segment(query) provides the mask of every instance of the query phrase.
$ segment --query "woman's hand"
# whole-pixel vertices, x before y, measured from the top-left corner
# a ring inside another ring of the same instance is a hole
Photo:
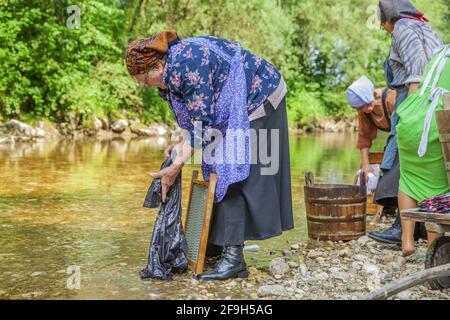
[[[369,173],[370,173],[374,174],[374,170],[372,166],[369,164],[365,164],[367,165],[363,165],[361,169],[365,172],[366,180],[367,182],[369,179]]]
[[[416,91],[418,90],[419,83],[410,83],[409,86],[408,96],[412,94]]]
[[[170,144],[169,147],[168,145],[164,151],[164,155],[166,159],[169,158],[173,149],[178,143],[173,143],[175,144]]]
[[[167,195],[168,191],[170,188],[174,183],[183,165],[177,165],[173,164],[168,167],[167,167],[156,173],[150,173],[150,174],[154,179],[159,178],[161,179],[161,193],[162,201],[164,204],[167,200]]]
[[[174,156],[172,158],[172,163],[169,167],[165,168],[160,171],[156,173],[149,173],[154,178],[161,178],[161,194],[163,204],[167,201],[167,195],[168,191],[175,181],[184,164],[194,153],[194,149],[186,141],[182,140],[179,142],[168,146],[164,152],[166,158],[172,155],[170,154],[174,152]]]
[[[365,173],[366,179],[366,183],[369,179],[369,173],[374,173],[373,167],[370,165],[369,156],[369,149],[367,148],[363,148],[360,150],[361,154],[361,171],[362,169]]]

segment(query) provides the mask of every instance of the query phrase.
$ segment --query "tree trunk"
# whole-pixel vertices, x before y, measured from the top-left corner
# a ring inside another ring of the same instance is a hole
[[[139,15],[145,6],[145,0],[139,0],[134,12],[130,26],[129,31],[129,32],[131,35],[134,31],[135,26],[137,23]]]

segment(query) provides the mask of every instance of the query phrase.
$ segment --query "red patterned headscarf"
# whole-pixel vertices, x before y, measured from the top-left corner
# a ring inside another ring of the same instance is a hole
[[[155,68],[160,63],[163,61],[167,54],[170,44],[178,39],[177,33],[172,31],[163,31],[149,38],[131,41],[126,50],[126,64],[129,72],[132,76],[145,73]]]

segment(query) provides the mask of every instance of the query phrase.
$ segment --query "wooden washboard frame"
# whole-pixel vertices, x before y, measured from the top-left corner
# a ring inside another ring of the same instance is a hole
[[[216,181],[216,175],[211,173],[209,182],[203,181],[198,179],[199,171],[193,170],[189,194],[188,204],[184,222],[184,229],[187,241],[188,241],[188,260],[189,264],[192,268],[195,275],[201,274],[203,270],[205,259],[212,214],[215,193]],[[203,202],[203,206],[199,206],[198,201]]]

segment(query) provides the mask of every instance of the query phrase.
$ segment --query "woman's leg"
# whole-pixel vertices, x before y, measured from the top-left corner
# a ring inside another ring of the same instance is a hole
[[[414,245],[414,236],[415,222],[407,220],[401,219],[402,229],[402,252],[403,256],[408,256],[414,253],[415,250]],[[399,190],[398,196],[398,200],[399,208],[400,212],[406,209],[417,208],[417,202]]]

